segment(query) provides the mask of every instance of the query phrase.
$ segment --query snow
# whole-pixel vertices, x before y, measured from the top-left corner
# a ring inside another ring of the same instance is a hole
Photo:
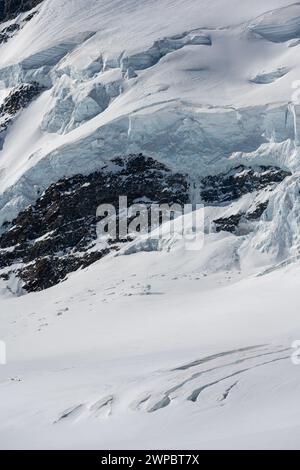
[[[256,251],[261,253],[265,256],[270,256],[269,260],[270,264],[276,264],[276,262],[287,260],[296,256],[299,251],[299,195],[300,191],[299,186],[299,174],[296,173],[278,186],[271,198],[267,209],[262,220],[251,237],[246,242],[242,248],[245,252],[245,256],[242,255],[242,259],[249,257]]]
[[[98,449],[137,448],[298,448],[299,410],[299,380],[296,366],[291,361],[292,343],[300,334],[298,295],[299,265],[291,266],[262,277],[243,277],[238,272],[205,277],[199,266],[199,258],[192,252],[146,253],[108,258],[84,271],[73,274],[67,282],[44,292],[16,298],[1,298],[1,336],[7,343],[8,364],[0,368],[1,408],[0,448],[94,448]]]
[[[8,42],[0,46],[0,104],[16,85],[35,80],[46,88],[41,95],[17,116],[8,130],[0,157],[0,224],[13,218],[52,183],[63,177],[97,170],[115,157],[141,151],[195,178],[227,171],[240,165],[272,165],[293,173],[274,190],[248,194],[230,204],[205,208],[205,234],[191,250],[173,236],[160,243],[146,236],[133,241],[116,256],[111,255],[87,269],[72,274],[64,283],[40,293],[24,295],[17,277],[0,283],[0,339],[7,343],[8,364],[0,367],[0,448],[189,448],[299,448],[299,374],[291,359],[293,342],[300,337],[299,300],[299,108],[293,97],[299,90],[300,5],[289,0],[122,0],[46,0],[38,7],[39,13]],[[227,233],[210,233],[211,221],[253,209],[269,198],[270,202],[265,214],[242,237]]]

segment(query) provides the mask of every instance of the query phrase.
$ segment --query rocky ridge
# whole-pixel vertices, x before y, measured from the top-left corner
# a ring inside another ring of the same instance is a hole
[[[17,16],[18,14],[26,12],[31,10],[41,3],[44,0],[0,0],[0,20],[1,22],[9,20]]]
[[[4,100],[0,108],[0,149],[2,149],[6,133],[8,126],[12,124],[13,121],[20,111],[27,107],[33,100],[35,98],[42,92],[43,89],[38,83],[34,82],[32,83],[25,83],[18,86],[14,88]]]

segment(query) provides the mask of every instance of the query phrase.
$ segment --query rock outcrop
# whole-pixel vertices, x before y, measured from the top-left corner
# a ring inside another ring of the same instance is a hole
[[[16,219],[2,227],[3,232],[0,238],[0,264],[1,276],[7,279],[12,272],[16,272],[21,280],[26,291],[38,291],[51,287],[64,279],[69,273],[88,266],[113,251],[118,251],[123,244],[130,241],[130,237],[111,239],[105,247],[97,246],[97,207],[102,204],[112,204],[117,210],[118,223],[122,215],[118,211],[120,196],[127,196],[128,206],[142,202],[147,204],[149,211],[151,204],[170,204],[177,203],[182,206],[197,199],[208,205],[226,205],[246,194],[268,188],[271,190],[290,174],[276,167],[261,167],[253,169],[241,166],[233,169],[229,173],[206,177],[192,186],[190,180],[186,175],[172,172],[168,167],[152,158],[140,154],[113,159],[107,167],[86,176],[80,174],[69,178],[64,178],[53,184],[43,193],[35,203],[20,213]],[[212,225],[217,232],[224,231],[239,234],[241,223],[251,223],[261,217],[268,205],[267,200],[253,209],[215,220]],[[25,97],[7,100],[2,109],[12,113],[27,102]],[[199,194],[195,194],[195,187],[199,188]]]
[[[118,243],[129,241],[115,239],[108,250],[92,251],[97,237],[96,228],[97,220],[96,213],[99,205],[108,203],[117,208],[119,203],[119,196],[126,195],[128,199],[128,206],[138,202],[157,203],[178,203],[183,204],[188,202],[188,184],[184,175],[174,174],[165,166],[154,160],[140,155],[133,155],[128,157],[114,159],[109,167],[87,176],[77,175],[71,178],[61,180],[50,186],[34,205],[27,208],[10,224],[5,227],[5,231],[0,238],[0,268],[6,268],[15,264],[24,264],[18,274],[24,282],[24,288],[28,291],[35,291],[50,287],[65,278],[67,274],[81,267],[85,267],[100,259],[110,251],[118,249]]]
[[[0,0],[0,21],[5,21],[13,18],[20,13],[24,13],[24,12],[32,10],[34,8],[44,0]]]
[[[291,173],[276,167],[258,166],[255,168],[251,168],[241,165],[225,173],[207,177],[202,180],[202,185],[201,196],[203,201],[207,204],[218,204],[239,199],[242,196],[251,192],[261,190],[271,185],[277,184],[283,181]]]
[[[35,98],[40,94],[43,89],[40,85],[35,82],[31,83],[26,83],[14,88],[10,93],[4,100],[0,108],[0,150],[2,149],[4,140],[8,126],[12,123],[14,119],[22,109],[26,108],[32,101]]]

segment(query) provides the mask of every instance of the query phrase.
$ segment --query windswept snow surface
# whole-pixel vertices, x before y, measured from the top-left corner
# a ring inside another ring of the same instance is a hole
[[[146,449],[259,448],[299,448],[299,417],[300,366],[293,365],[291,344],[300,336],[299,304],[298,297],[300,269],[294,265],[261,277],[251,276],[245,279],[239,273],[206,277],[201,270],[195,252],[145,253],[107,258],[86,270],[75,274],[65,283],[42,293],[1,300],[1,336],[7,343],[8,365],[0,367],[1,415],[0,448],[31,448]]]
[[[7,130],[0,156],[0,225],[11,220],[50,185],[63,177],[96,171],[114,157],[141,152],[193,177],[218,175],[238,166],[275,166],[291,174],[275,188],[245,195],[236,201],[206,208],[204,247],[198,251],[186,251],[172,239],[164,246],[152,246],[146,238],[136,240],[120,252],[70,276],[67,281],[42,293],[23,295],[16,277],[0,283],[0,341],[6,341],[8,365],[0,366],[0,448],[134,448],[269,448],[300,449],[300,367],[292,363],[293,342],[300,339],[299,292],[299,172],[300,4],[285,0],[45,0],[37,7],[38,13],[6,43],[0,45],[0,103],[21,83],[39,82],[41,94],[14,117]],[[243,235],[228,233],[208,233],[211,220],[234,215],[266,201],[270,202],[262,217]]]

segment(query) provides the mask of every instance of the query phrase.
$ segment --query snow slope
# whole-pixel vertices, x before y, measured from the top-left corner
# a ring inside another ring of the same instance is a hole
[[[1,411],[0,448],[90,448],[99,449],[166,448],[170,449],[231,448],[299,448],[299,373],[291,358],[291,345],[300,335],[298,291],[299,266],[293,266],[262,277],[243,278],[240,274],[205,277],[193,252],[176,251],[172,253],[146,253],[108,258],[85,271],[75,274],[65,283],[42,293],[1,300],[1,335],[7,341],[8,365],[0,368]]]
[[[292,343],[300,338],[298,297],[299,271],[299,90],[300,4],[285,0],[73,0],[45,0],[36,8],[37,14],[25,24],[25,13],[1,26],[8,27],[17,23],[22,26],[7,42],[0,44],[0,107],[19,84],[37,82],[41,93],[24,109],[16,113],[2,138],[4,143],[0,155],[0,225],[11,220],[46,189],[60,179],[81,173],[87,175],[102,168],[112,158],[142,152],[195,179],[222,173],[242,165],[255,168],[277,167],[290,175],[277,185],[244,194],[236,201],[213,203],[205,209],[205,246],[199,251],[188,251],[170,239],[164,246],[151,245],[147,236],[125,246],[118,256],[110,255],[89,268],[70,275],[66,281],[44,292],[16,297],[13,293],[21,293],[18,279],[0,280],[0,339],[7,343],[8,364],[0,367],[0,448],[227,448],[299,448],[299,369],[292,363]],[[211,232],[211,221],[253,210],[268,201],[266,210],[241,233]]]

